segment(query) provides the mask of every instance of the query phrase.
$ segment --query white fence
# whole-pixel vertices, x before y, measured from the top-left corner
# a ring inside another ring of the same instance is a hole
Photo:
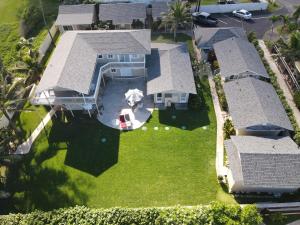
[[[227,4],[208,5],[202,5],[200,9],[200,11],[202,11],[210,13],[227,13],[231,12],[235,10],[244,9],[250,11],[259,11],[266,10],[268,7],[268,2],[265,0],[261,0],[260,2],[246,3]],[[195,5],[192,9],[192,11],[195,11],[196,7]]]
[[[41,61],[45,55],[47,51],[50,46],[52,41],[50,36],[47,32],[47,35],[40,47],[38,51],[39,53],[39,61]],[[57,26],[53,25],[50,30],[51,36],[54,37],[58,31],[58,30]]]

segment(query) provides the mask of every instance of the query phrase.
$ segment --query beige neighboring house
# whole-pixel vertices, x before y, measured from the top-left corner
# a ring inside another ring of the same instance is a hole
[[[93,27],[92,26],[96,21],[95,5],[93,4],[81,4],[77,5],[60,5],[59,8],[58,15],[55,24],[59,28],[60,32],[63,32],[71,30],[89,30]]]
[[[144,3],[102,3],[104,4],[99,4],[99,20],[102,22],[108,22],[112,23],[115,27],[117,29],[131,29],[133,24],[141,22],[144,25],[146,21],[146,4]]]
[[[300,188],[300,150],[295,142],[289,137],[278,137],[274,138],[270,137],[238,136],[231,136],[231,139],[225,141],[225,147],[228,159],[229,167],[229,172],[227,176],[227,180],[230,193],[236,193],[263,192],[274,193],[293,192]]]

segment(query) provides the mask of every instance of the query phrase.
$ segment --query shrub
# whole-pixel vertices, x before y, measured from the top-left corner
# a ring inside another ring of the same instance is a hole
[[[41,11],[37,6],[33,5],[30,6],[25,8],[24,9],[21,15],[21,36],[23,36],[25,37],[31,32],[40,24],[42,20],[42,16]]]
[[[300,91],[296,91],[294,94],[293,98],[296,105],[299,110],[300,108]]]
[[[140,208],[136,209],[122,208],[100,209],[92,209],[82,206],[78,206],[71,208],[63,208],[47,212],[37,211],[27,214],[13,214],[2,216],[0,216],[0,224],[4,224],[8,225],[15,224],[38,225],[53,224],[91,224],[112,225],[125,224],[156,225],[191,224],[195,225],[216,224],[228,224],[251,225],[258,225],[262,218],[256,210],[255,206],[242,208],[238,205],[225,205],[224,203],[214,202],[208,206],[197,206],[189,208],[184,207],[154,208]]]
[[[230,139],[231,134],[232,135],[235,135],[236,133],[233,125],[231,120],[230,119],[226,119],[226,121],[224,123],[223,130],[224,134],[224,138],[225,140]]]
[[[222,85],[221,80],[221,76],[217,75],[219,76],[215,76],[214,79],[216,89],[219,100],[220,105],[223,111],[228,111],[228,106],[224,91]]]
[[[195,94],[192,94],[189,96],[188,107],[191,109],[195,110],[200,108],[201,106],[201,99],[199,95]]]

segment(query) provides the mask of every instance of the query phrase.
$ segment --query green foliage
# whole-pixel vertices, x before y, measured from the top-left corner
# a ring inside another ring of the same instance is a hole
[[[140,208],[136,209],[124,208],[98,209],[91,209],[81,206],[77,206],[73,208],[64,208],[47,212],[37,211],[27,214],[12,214],[0,217],[0,223],[9,225],[12,224],[40,225],[53,224],[91,224],[114,225],[122,224],[123,225],[131,224],[150,225],[172,225],[176,224],[189,225],[204,225],[208,224],[215,225],[234,225],[259,225],[262,219],[254,206],[242,208],[237,205],[225,205],[224,203],[214,202],[207,207],[203,206],[198,206],[190,208],[183,207],[155,208]]]
[[[285,219],[286,221],[286,216],[281,213],[273,213],[275,214],[271,214],[269,217],[270,221],[273,223],[281,224],[284,223]]]
[[[252,33],[251,31],[248,35],[248,38],[249,42],[253,42],[252,43],[256,41],[257,41],[256,33],[252,31]]]
[[[171,29],[174,33],[174,41],[176,41],[177,30],[180,25],[182,26],[187,24],[191,19],[190,11],[190,7],[188,3],[187,5],[187,2],[184,2],[177,0],[171,4],[170,7],[169,12],[162,15],[162,22],[160,26],[163,27],[166,25],[169,26],[171,26]]]
[[[200,109],[201,105],[201,98],[200,96],[196,94],[193,94],[189,96],[189,100],[188,104],[189,108],[194,110],[199,109]]]
[[[293,96],[294,101],[297,107],[300,109],[300,91],[296,91]]]
[[[300,50],[300,31],[296,31],[292,33],[290,39],[290,48],[294,49],[295,50]]]
[[[23,23],[22,34],[22,35],[26,36],[41,23],[42,19],[42,14],[40,8],[37,8],[39,7],[35,5],[31,5],[29,6],[24,8],[24,9],[21,15],[21,19]]]
[[[233,125],[231,120],[230,119],[226,119],[226,121],[224,123],[223,130],[224,134],[224,138],[225,140],[230,139],[231,134],[232,135],[236,135],[234,134],[236,133]]]
[[[217,93],[219,100],[220,105],[223,111],[228,111],[228,106],[227,102],[223,88],[221,80],[221,76],[218,75],[214,77],[214,80],[216,88]]]

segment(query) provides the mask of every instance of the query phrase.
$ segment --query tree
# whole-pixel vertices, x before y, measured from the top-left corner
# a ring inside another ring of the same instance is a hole
[[[184,25],[191,21],[190,8],[187,2],[181,2],[180,0],[176,0],[175,2],[170,5],[170,8],[168,13],[164,13],[162,17],[162,22],[160,26],[161,27],[169,25],[171,25],[171,29],[174,33],[174,41],[176,41],[176,37],[179,24],[180,25]]]
[[[16,62],[14,66],[10,68],[10,72],[17,73],[26,74],[26,77],[25,84],[30,85],[36,81],[38,79],[42,69],[38,60],[38,52],[34,49],[33,48],[33,39],[29,39],[21,38],[17,46],[18,53],[16,57]]]
[[[263,220],[261,216],[259,214],[255,205],[247,205],[242,209],[241,216],[241,223],[244,225],[257,225],[262,224]]]
[[[11,80],[11,76],[5,69],[0,59],[0,84],[1,88],[0,97],[0,110],[4,116],[5,116],[8,121],[8,124],[11,129],[17,134],[18,134],[18,130],[15,124],[10,115],[10,113],[15,114],[13,113],[19,111],[19,104],[20,104],[26,100],[24,99],[23,98],[24,94],[32,87],[30,86],[25,87],[25,79],[23,78],[15,78],[12,82]]]
[[[233,125],[231,120],[230,119],[226,119],[226,121],[224,123],[223,130],[224,134],[224,138],[225,140],[230,138],[231,135],[235,135],[235,133],[236,133]]]
[[[270,18],[270,19],[272,23],[272,36],[274,32],[274,24],[281,19],[280,18],[278,15],[272,15]]]
[[[293,14],[293,18],[295,19],[296,23],[300,17],[300,5],[298,6],[297,7],[294,13]]]
[[[287,15],[281,15],[279,16],[283,24],[281,29],[281,33],[282,32],[287,29],[290,22],[290,17]]]

